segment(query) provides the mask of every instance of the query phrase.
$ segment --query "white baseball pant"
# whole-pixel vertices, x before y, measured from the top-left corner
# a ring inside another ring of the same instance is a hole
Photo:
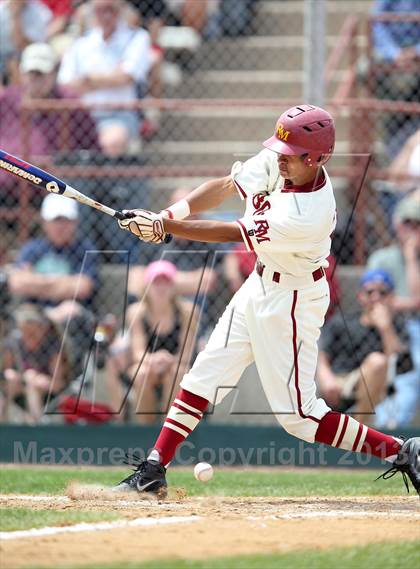
[[[265,271],[262,277],[254,271],[233,297],[214,329],[204,350],[198,355],[192,368],[183,378],[181,387],[214,403],[219,389],[223,388],[223,397],[236,386],[245,368],[255,360],[256,366],[266,395],[276,419],[289,433],[312,443],[320,420],[330,409],[324,401],[316,396],[315,375],[318,351],[317,342],[329,303],[329,287],[325,277],[314,282],[312,275],[300,278],[282,275],[279,283],[272,282],[272,273]]]

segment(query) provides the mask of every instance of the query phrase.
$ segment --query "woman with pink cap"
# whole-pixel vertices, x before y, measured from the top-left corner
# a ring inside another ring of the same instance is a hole
[[[156,414],[160,411],[165,413],[179,386],[179,382],[189,366],[195,341],[197,319],[192,303],[179,297],[175,288],[176,266],[169,261],[160,260],[150,264],[145,270],[143,280],[143,289],[140,300],[129,307],[127,313],[127,330],[123,338],[119,338],[111,348],[111,354],[107,366],[107,378],[112,408],[118,412],[127,396],[138,423],[149,424],[156,421]],[[119,418],[126,416],[124,412],[116,414]]]

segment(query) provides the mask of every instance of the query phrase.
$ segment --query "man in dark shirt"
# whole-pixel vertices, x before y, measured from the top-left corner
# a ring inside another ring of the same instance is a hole
[[[406,338],[404,321],[393,317],[392,303],[394,284],[389,274],[381,270],[366,271],[361,279],[358,294],[358,299],[361,309],[358,313],[344,317],[338,313],[326,323],[321,334],[317,376],[321,393],[329,405],[336,409],[346,409],[354,403],[357,416],[372,413],[374,406],[384,399],[386,392],[387,375],[390,357],[403,352]]]

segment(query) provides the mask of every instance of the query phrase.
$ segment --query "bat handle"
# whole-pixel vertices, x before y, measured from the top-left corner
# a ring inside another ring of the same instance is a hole
[[[121,211],[116,210],[113,216],[119,220],[127,219],[130,218],[135,217],[136,214],[134,212],[130,212],[124,213]],[[173,237],[171,234],[166,234],[164,241],[165,244],[169,243],[172,241]]]

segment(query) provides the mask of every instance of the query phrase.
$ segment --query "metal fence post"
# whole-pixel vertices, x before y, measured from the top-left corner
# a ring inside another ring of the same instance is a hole
[[[304,89],[303,94],[305,103],[310,103],[320,106],[324,105],[325,93],[324,68],[325,64],[325,51],[326,15],[325,0],[305,0],[304,17],[304,36],[305,40],[304,57]]]

